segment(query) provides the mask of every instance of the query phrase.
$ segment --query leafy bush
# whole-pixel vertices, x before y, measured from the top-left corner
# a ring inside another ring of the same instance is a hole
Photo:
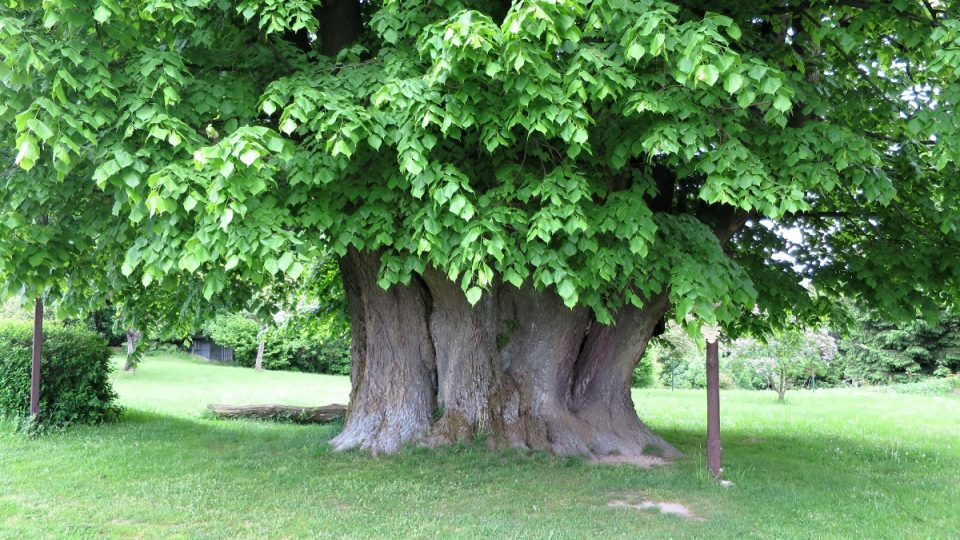
[[[945,395],[960,392],[960,377],[950,377],[948,378],[928,378],[924,380],[911,383],[897,384],[877,387],[875,391],[887,393],[915,394],[928,395]]]
[[[115,418],[122,409],[114,403],[117,397],[110,384],[110,353],[105,340],[94,333],[78,327],[66,327],[54,324],[46,324],[44,332],[39,424],[46,427],[56,427],[80,423],[95,423]],[[29,417],[30,377],[32,345],[32,323],[23,321],[0,321],[0,415],[22,419]]]
[[[666,328],[664,334],[652,341],[649,347],[660,365],[659,375],[661,384],[669,388],[704,388],[706,384],[705,363],[705,354],[678,324],[669,323]]]
[[[265,354],[265,365],[267,358],[273,357],[287,369],[297,371],[341,375],[348,375],[350,371],[349,337],[341,336],[323,337],[298,335],[289,329],[283,329],[268,335],[267,347],[269,352]]]
[[[632,388],[646,388],[653,387],[656,379],[655,368],[655,363],[656,352],[652,348],[648,347],[646,354],[642,356],[633,372],[632,383]]]
[[[338,374],[350,374],[349,332],[335,332],[333,328],[299,324],[293,321],[281,327],[270,327],[264,336],[265,344],[263,367],[269,370],[290,370],[315,373]],[[260,324],[244,314],[219,315],[205,326],[205,333],[217,343],[234,349],[234,361],[238,366],[254,367],[259,342],[258,337],[261,330]]]
[[[229,347],[234,350],[234,361],[238,364],[244,366],[253,366],[259,342],[258,337],[261,329],[260,324],[245,315],[239,314],[226,314],[218,316],[208,323],[204,329],[205,333],[219,345]],[[273,366],[268,366],[265,361],[265,367],[269,369],[278,369]]]

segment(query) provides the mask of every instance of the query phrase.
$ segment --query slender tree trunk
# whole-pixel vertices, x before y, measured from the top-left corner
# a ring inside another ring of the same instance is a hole
[[[396,285],[385,291],[376,284],[380,258],[373,254],[351,250],[340,262],[353,326],[352,361],[353,392],[343,433],[332,442],[337,450],[356,447],[392,452],[405,442],[419,441],[429,444],[468,442],[480,437],[490,446],[535,449],[559,454],[639,456],[651,452],[670,459],[679,455],[673,447],[652,433],[637,417],[629,388],[633,371],[668,304],[663,296],[652,299],[644,309],[622,308],[613,327],[598,324],[586,308],[567,309],[557,294],[495,282],[474,307],[468,303],[459,285],[430,267],[408,285]]]
[[[40,398],[41,366],[43,333],[44,311],[44,307],[42,299],[38,297],[35,302],[34,323],[32,346],[31,381],[30,406],[30,415],[33,420],[38,420],[40,413]]]
[[[263,371],[263,362],[265,350],[265,336],[267,331],[267,327],[263,324],[258,334],[258,340],[259,342],[255,362],[255,370],[259,371]]]
[[[786,382],[786,375],[785,371],[781,371],[780,374],[779,384],[777,388],[778,396],[778,401],[782,403],[785,401],[785,393],[787,389]]]
[[[127,353],[123,369],[126,372],[135,373],[137,365],[135,356],[140,336],[133,328],[127,330],[126,335],[127,349]]]
[[[719,372],[719,344],[715,336],[712,341],[707,341],[707,355],[706,368],[707,390],[708,419],[707,448],[708,466],[712,474],[719,479],[722,472],[722,446],[720,430]]]

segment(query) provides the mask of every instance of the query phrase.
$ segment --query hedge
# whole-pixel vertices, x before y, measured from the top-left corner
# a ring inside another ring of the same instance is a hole
[[[109,349],[105,340],[89,330],[48,323],[44,329],[41,372],[40,413],[37,424],[46,427],[59,427],[74,424],[96,423],[115,418],[122,410],[115,402],[117,396],[113,390],[109,378],[111,367]],[[0,416],[23,420],[28,418],[31,381],[32,323],[23,321],[0,321]]]

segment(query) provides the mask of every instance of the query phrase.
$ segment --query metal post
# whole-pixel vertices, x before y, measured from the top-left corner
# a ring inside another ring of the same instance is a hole
[[[42,298],[38,297],[35,304],[33,341],[32,348],[31,383],[30,406],[30,415],[35,421],[38,417],[40,412],[39,402],[40,394],[41,360],[42,336],[44,310]]]
[[[720,431],[719,388],[719,346],[718,342],[719,332],[718,327],[704,328],[704,335],[707,341],[706,352],[707,414],[708,425],[707,432],[707,456],[708,466],[712,474],[719,479],[722,472],[722,449]]]

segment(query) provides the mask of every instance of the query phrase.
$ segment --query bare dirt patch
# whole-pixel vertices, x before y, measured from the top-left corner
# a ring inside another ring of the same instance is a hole
[[[676,502],[660,502],[645,500],[639,502],[633,503],[623,500],[616,499],[608,502],[608,507],[623,508],[630,508],[638,510],[657,510],[663,514],[673,515],[687,519],[699,521],[704,521],[704,518],[698,516],[683,504]]]

